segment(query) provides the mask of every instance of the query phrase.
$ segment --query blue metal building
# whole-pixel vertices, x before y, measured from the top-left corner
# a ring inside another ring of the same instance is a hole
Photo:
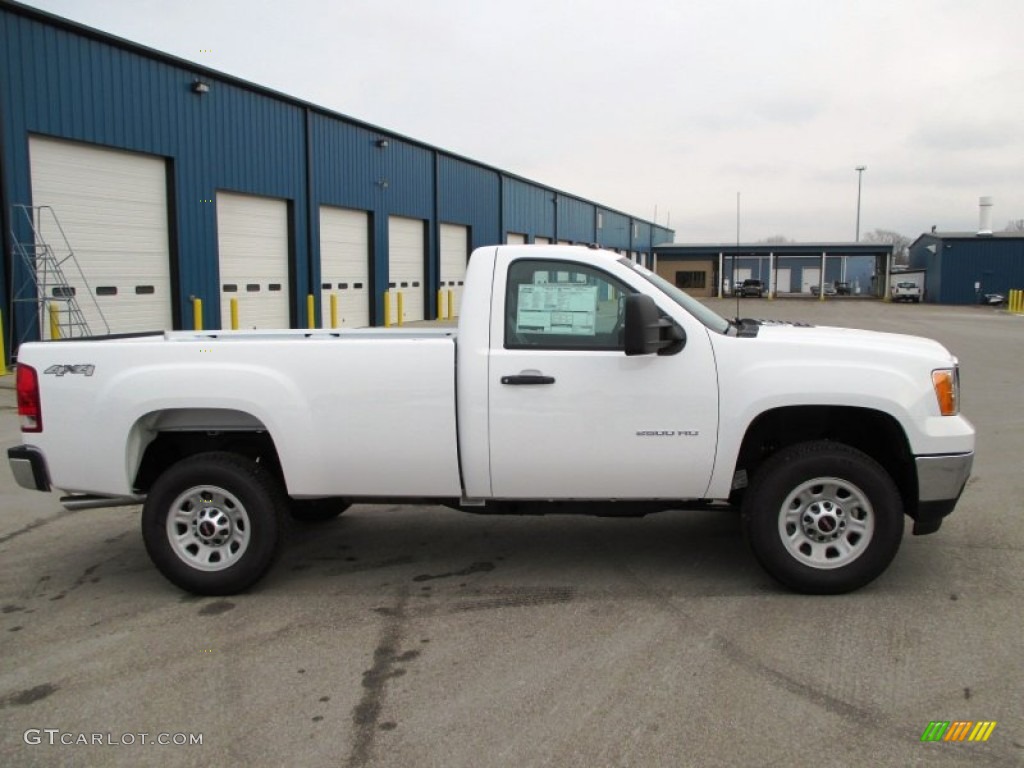
[[[15,341],[49,335],[36,300],[27,267],[42,238],[75,253],[85,279],[66,274],[67,288],[52,287],[55,303],[73,294],[87,316],[98,305],[111,332],[192,326],[195,299],[202,300],[206,328],[227,327],[230,298],[252,310],[244,326],[327,326],[330,294],[342,301],[342,325],[382,325],[386,290],[405,291],[407,319],[432,318],[438,310],[439,288],[457,294],[470,250],[501,242],[594,242],[648,263],[654,244],[673,241],[672,230],[412,139],[7,0],[0,3],[0,207],[3,217],[3,267],[0,277],[3,317]],[[314,317],[308,318],[306,296],[314,296]]]
[[[947,304],[975,304],[983,293],[1000,293],[1006,296],[1011,289],[1024,289],[1024,232],[998,232],[981,234],[969,232],[933,232],[920,235],[910,246],[910,268],[925,270],[925,301]]]
[[[742,243],[701,245],[679,244],[658,245],[653,249],[656,259],[656,271],[667,280],[695,296],[716,296],[729,293],[731,287],[747,279],[760,279],[770,295],[813,295],[838,281],[848,282],[854,294],[881,296],[884,277],[891,264],[893,249],[891,245],[872,243]]]

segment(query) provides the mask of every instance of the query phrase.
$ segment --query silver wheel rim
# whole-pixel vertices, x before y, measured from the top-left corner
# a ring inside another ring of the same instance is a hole
[[[178,496],[171,505],[167,519],[166,532],[171,548],[177,556],[191,567],[203,571],[220,571],[234,565],[246,552],[251,536],[250,519],[243,505],[234,494],[217,486],[203,485],[190,488]]]
[[[789,494],[781,507],[778,519],[779,534],[789,554],[800,563],[816,569],[829,570],[846,566],[862,556],[873,538],[875,519],[873,509],[866,495],[858,486],[846,480],[833,477],[820,477],[802,483]]]

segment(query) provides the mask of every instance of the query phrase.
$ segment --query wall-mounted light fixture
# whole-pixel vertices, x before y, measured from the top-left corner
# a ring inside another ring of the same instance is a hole
[[[210,90],[209,84],[196,78],[191,85],[192,92],[196,94],[201,95],[208,93]]]
[[[389,147],[389,141],[386,139],[378,139],[376,142],[376,146],[379,148],[385,149]]]

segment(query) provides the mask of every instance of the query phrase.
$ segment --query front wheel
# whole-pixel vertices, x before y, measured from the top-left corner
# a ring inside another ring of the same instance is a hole
[[[857,589],[878,577],[889,566],[901,543],[904,525],[901,497],[891,477],[877,462],[856,449],[829,440],[792,445],[769,458],[758,470],[744,496],[743,512],[748,539],[758,561],[776,580],[796,591],[814,594],[839,594]]]
[[[211,452],[192,456],[173,465],[156,480],[147,496],[142,513],[142,534],[147,551],[157,568],[169,581],[190,592],[205,595],[225,595],[240,592],[258,581],[274,561],[280,540],[280,512],[285,506],[285,498],[276,479],[259,464],[233,453]]]

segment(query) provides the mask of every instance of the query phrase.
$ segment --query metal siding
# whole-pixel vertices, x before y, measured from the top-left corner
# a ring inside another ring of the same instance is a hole
[[[630,217],[619,213],[598,208],[597,212],[602,220],[602,227],[598,229],[596,242],[604,247],[616,249],[632,250],[630,239]]]
[[[440,221],[467,225],[470,229],[470,249],[502,242],[499,219],[501,186],[499,177],[497,173],[442,154],[439,158],[439,192],[438,209]]]
[[[541,236],[551,238],[555,237],[555,193],[546,188],[516,179],[506,177],[503,181],[504,193],[504,227],[507,232],[521,233],[531,237]]]
[[[981,285],[980,293],[998,292],[1006,295],[1010,289],[1024,288],[1024,240],[1010,239],[980,239],[974,240],[964,240],[956,239],[944,240],[940,246],[940,284],[936,295],[939,302],[949,304],[974,304],[978,299],[973,285],[978,281]]]
[[[558,220],[557,224],[559,240],[567,240],[578,243],[590,243],[595,242],[595,206],[578,199],[562,194],[558,194]]]

